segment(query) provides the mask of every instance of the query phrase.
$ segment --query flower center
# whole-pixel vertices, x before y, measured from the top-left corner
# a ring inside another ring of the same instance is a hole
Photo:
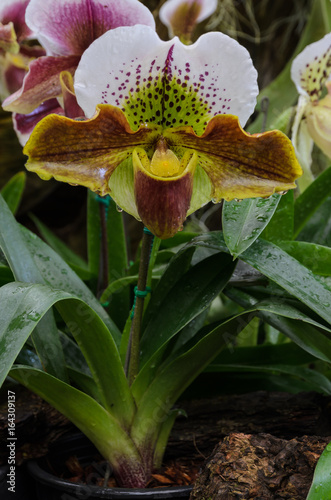
[[[174,176],[178,174],[180,169],[180,162],[175,153],[169,149],[164,151],[157,149],[154,153],[150,165],[150,169],[151,173],[157,176],[162,177],[169,177]]]
[[[173,151],[169,149],[165,140],[162,136],[158,141],[157,145],[149,166],[149,169],[152,174],[159,177],[171,177],[175,176],[179,174],[181,169],[181,162]]]

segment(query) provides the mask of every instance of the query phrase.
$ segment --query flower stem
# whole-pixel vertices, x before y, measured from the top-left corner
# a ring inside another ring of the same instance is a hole
[[[101,231],[101,247],[100,251],[101,257],[100,259],[101,263],[100,267],[99,284],[99,291],[103,291],[107,288],[108,284],[108,256],[107,233],[106,208],[106,206],[100,203],[99,208],[100,213]]]
[[[151,249],[151,244],[152,246],[154,235],[144,228],[142,242],[139,269],[134,308],[129,341],[127,359],[126,364],[128,368],[128,376],[129,384],[132,384],[139,370],[140,346],[141,327],[146,291],[146,287]]]

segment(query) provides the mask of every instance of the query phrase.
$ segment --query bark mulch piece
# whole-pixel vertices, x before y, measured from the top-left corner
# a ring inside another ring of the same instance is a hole
[[[304,436],[287,440],[264,433],[257,434],[231,433],[218,444],[204,466],[195,483],[190,500],[228,500],[233,499],[240,500],[244,499],[265,500],[305,500],[312,481],[314,469],[318,459],[331,437]]]

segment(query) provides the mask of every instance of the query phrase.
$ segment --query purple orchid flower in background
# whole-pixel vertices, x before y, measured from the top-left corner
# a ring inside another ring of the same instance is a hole
[[[121,26],[130,26],[138,23],[147,25],[155,29],[154,19],[150,11],[137,0],[103,0],[59,0],[55,3],[51,0],[31,0],[26,11],[26,23],[30,30],[35,33],[40,43],[46,51],[46,55],[35,60],[29,65],[29,70],[25,77],[21,88],[7,98],[3,103],[3,109],[13,112],[14,127],[22,145],[24,145],[35,125],[47,114],[54,113],[73,117],[79,117],[83,114],[77,104],[71,99],[73,106],[70,110],[63,106],[63,91],[67,96],[73,93],[73,88],[66,75],[64,84],[60,76],[63,71],[73,76],[82,55],[92,42],[108,30]],[[75,116],[74,111],[76,106],[79,114]],[[57,99],[60,98],[60,104]]]
[[[82,55],[92,42],[108,30],[121,26],[129,26],[139,23],[155,28],[154,19],[150,11],[137,0],[84,0],[59,0],[55,3],[51,0],[31,0],[26,11],[26,22],[28,26],[36,35],[39,41],[46,51],[46,56],[38,58],[30,64],[28,73],[24,79],[22,88],[6,99],[3,104],[5,110],[26,114],[30,113],[46,100],[61,96],[60,72],[69,71],[73,76]]]
[[[32,46],[25,44],[26,41],[34,38],[34,33],[27,25],[25,21],[25,12],[30,0],[0,0],[0,98],[4,99],[12,93],[18,90],[21,86],[27,71],[29,62],[39,56],[44,55],[44,50],[39,46]]]

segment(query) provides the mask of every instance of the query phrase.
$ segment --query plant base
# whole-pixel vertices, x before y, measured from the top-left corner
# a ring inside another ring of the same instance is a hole
[[[155,488],[138,489],[116,488],[101,487],[94,484],[96,474],[91,473],[88,484],[82,484],[73,482],[60,476],[64,474],[66,460],[74,454],[83,465],[95,462],[97,468],[96,456],[97,452],[91,443],[83,435],[75,435],[66,440],[64,439],[60,440],[47,457],[29,462],[28,467],[29,472],[36,482],[37,498],[39,500],[76,500],[85,498],[92,499],[117,499],[121,500],[144,499],[167,499],[171,500],[188,499],[192,488],[191,486],[179,486]]]

